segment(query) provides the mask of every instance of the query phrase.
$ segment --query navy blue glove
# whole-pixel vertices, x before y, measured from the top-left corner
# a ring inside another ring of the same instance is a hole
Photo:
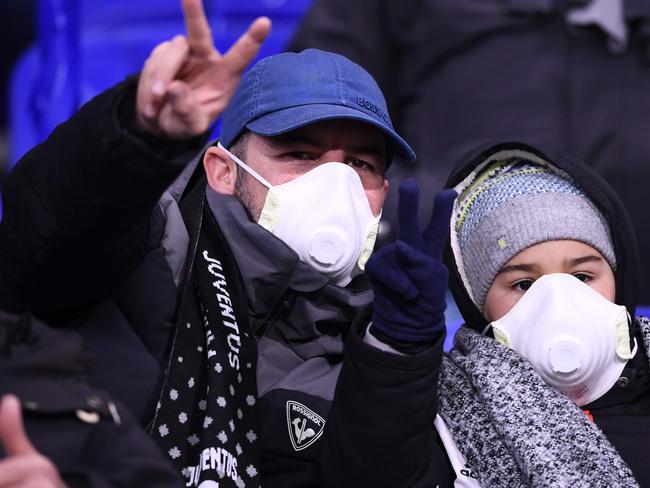
[[[449,272],[442,263],[443,247],[449,231],[449,223],[454,200],[457,195],[454,190],[444,190],[436,195],[432,217],[423,235],[419,228],[418,210],[419,188],[414,180],[410,179],[400,183],[398,209],[398,240],[373,254],[366,265],[366,271],[373,284],[375,294],[371,330],[378,338],[389,338],[401,343],[419,344],[435,340],[444,329],[445,296]]]

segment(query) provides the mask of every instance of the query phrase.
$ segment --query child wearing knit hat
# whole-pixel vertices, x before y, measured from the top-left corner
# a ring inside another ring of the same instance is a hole
[[[614,275],[616,263],[609,227],[603,216],[580,187],[565,173],[548,165],[536,164],[521,157],[513,156],[491,163],[480,170],[476,177],[459,186],[460,194],[455,205],[456,212],[452,217],[452,243],[458,257],[459,269],[464,276],[466,287],[474,302],[489,320],[497,319],[513,306],[517,298],[531,285],[535,278],[551,271],[572,274],[582,281],[597,289],[612,302],[614,298]]]
[[[438,361],[437,378],[425,388],[424,377],[389,388],[395,396],[384,395],[382,407],[394,410],[394,417],[418,419],[420,431],[410,427],[400,439],[390,438],[394,446],[411,447],[412,465],[418,465],[420,482],[407,486],[472,487],[627,487],[650,486],[650,463],[646,462],[650,439],[650,321],[640,317],[634,319],[637,259],[634,234],[618,196],[592,169],[565,157],[551,157],[533,146],[515,142],[480,148],[453,171],[444,191],[437,196],[431,223],[420,236],[417,217],[417,187],[413,182],[400,185],[400,239],[376,252],[365,267],[376,291],[369,333],[416,363],[433,343],[429,361]],[[465,323],[454,336],[454,348],[443,355],[439,337],[444,337],[444,320],[440,321],[441,288],[448,280],[450,287]],[[365,456],[383,456],[381,437],[369,437]],[[373,409],[349,411],[345,415],[366,422],[377,417],[361,415]],[[425,415],[416,406],[425,406],[436,429],[428,433]],[[394,432],[379,419],[371,431]]]
[[[635,255],[634,236],[619,200],[609,186],[586,166],[559,157],[552,159],[534,147],[515,142],[482,149],[454,172],[447,185],[458,192],[450,221],[450,237],[445,259],[450,275],[450,286],[466,323],[456,334],[452,351],[443,359],[438,390],[439,405],[436,426],[458,480],[464,478],[460,468],[469,466],[476,486],[649,486],[650,472],[638,445],[650,445],[650,404],[644,399],[650,396],[648,353],[650,323],[645,319],[630,320],[634,310]]]
[[[408,180],[399,185],[399,240],[376,251],[365,266],[375,294],[366,341],[385,346],[386,353],[401,355],[401,382],[390,381],[381,366],[383,356],[373,356],[377,372],[370,387],[359,380],[335,406],[328,422],[345,422],[355,442],[324,451],[350,474],[353,466],[360,475],[345,486],[371,486],[363,481],[372,475],[375,486],[444,487],[650,487],[650,362],[650,320],[635,316],[637,247],[629,219],[617,195],[590,167],[561,156],[551,156],[530,145],[514,142],[479,148],[453,171],[444,190],[436,196],[431,221],[422,233],[419,228],[417,184]],[[447,282],[465,322],[455,334],[453,350],[443,354],[445,289]],[[344,366],[350,373],[362,367],[349,360]]]

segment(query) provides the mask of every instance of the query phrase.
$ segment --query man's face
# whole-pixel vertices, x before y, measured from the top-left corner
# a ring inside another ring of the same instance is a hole
[[[386,146],[386,139],[379,130],[365,123],[349,120],[332,120],[315,123],[285,134],[272,137],[265,137],[253,134],[248,137],[245,153],[242,159],[271,184],[276,185],[286,183],[320,165],[329,162],[338,162],[348,165],[357,171],[367,196],[372,211],[375,216],[379,215],[385,199],[389,184],[385,178]],[[245,206],[254,222],[258,220],[263,207],[268,189],[241,169],[237,167],[237,182],[235,193]]]
[[[581,242],[573,240],[554,240],[531,246],[523,250],[506,263],[497,274],[487,294],[483,312],[486,319],[491,322],[500,319],[510,310],[530,287],[534,281],[544,275],[554,273],[564,273],[573,275],[598,292],[612,303],[615,299],[615,279],[613,271],[603,256],[594,248]]]

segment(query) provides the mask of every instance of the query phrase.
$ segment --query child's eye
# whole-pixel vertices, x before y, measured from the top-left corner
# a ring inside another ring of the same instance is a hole
[[[531,287],[534,281],[535,280],[525,279],[526,280],[521,280],[517,282],[512,285],[514,289],[525,292],[526,291]]]
[[[591,280],[591,277],[588,275],[584,273],[576,273],[572,275],[581,281],[586,283],[587,282]]]

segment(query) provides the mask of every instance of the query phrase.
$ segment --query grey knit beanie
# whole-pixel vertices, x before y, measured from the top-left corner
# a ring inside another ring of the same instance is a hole
[[[613,270],[617,267],[609,227],[603,216],[579,186],[565,175],[546,167],[525,161],[509,160],[492,164],[477,175],[474,181],[458,198],[453,222],[457,246],[462,257],[463,274],[471,289],[470,296],[482,312],[487,293],[499,270],[512,258],[526,248],[545,241],[566,239],[580,241],[593,247],[603,255]]]

